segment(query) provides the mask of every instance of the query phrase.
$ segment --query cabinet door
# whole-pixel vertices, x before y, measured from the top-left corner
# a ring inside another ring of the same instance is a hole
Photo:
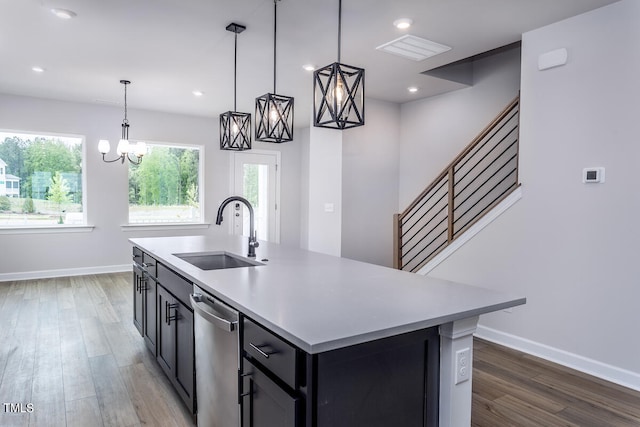
[[[186,306],[178,301],[175,310],[170,310],[173,316],[171,319],[171,327],[175,322],[176,330],[176,347],[175,378],[177,385],[178,392],[189,408],[193,412],[195,390],[194,383],[194,349],[193,312]]]
[[[172,295],[161,286],[157,285],[157,316],[158,320],[157,327],[157,360],[162,368],[170,379],[173,379],[175,370],[176,351],[175,330],[175,322],[169,323],[170,312],[170,305],[175,303]]]
[[[151,276],[147,276],[143,294],[144,305],[143,320],[144,332],[143,336],[146,344],[153,354],[156,355],[157,325],[156,312],[157,314],[157,304],[156,300],[157,292],[157,283]]]
[[[143,297],[141,289],[143,288],[145,279],[144,272],[138,267],[134,264],[133,271],[133,322],[136,327],[142,336],[143,333]]]
[[[296,427],[300,425],[299,418],[299,407],[300,399],[292,396],[246,359],[244,359],[243,380],[241,394],[241,427]]]

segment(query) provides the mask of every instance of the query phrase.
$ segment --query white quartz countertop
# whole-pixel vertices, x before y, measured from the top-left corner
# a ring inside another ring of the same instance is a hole
[[[318,353],[442,324],[526,303],[526,298],[481,288],[428,277],[361,262],[263,242],[256,250],[256,261],[269,259],[261,266],[204,271],[175,256],[182,253],[202,253],[224,251],[245,257],[247,253],[247,238],[221,234],[206,236],[134,238],[129,241],[200,287],[281,336],[308,353]]]

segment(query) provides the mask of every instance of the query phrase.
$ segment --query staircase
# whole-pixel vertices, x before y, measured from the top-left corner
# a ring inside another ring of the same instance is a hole
[[[515,190],[519,187],[518,180],[519,102],[518,96],[447,166],[403,212],[394,215],[394,267],[405,271],[418,272],[455,240],[461,236]]]

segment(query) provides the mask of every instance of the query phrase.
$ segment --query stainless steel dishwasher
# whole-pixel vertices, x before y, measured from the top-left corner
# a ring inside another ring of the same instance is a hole
[[[239,356],[238,323],[238,312],[219,300],[208,294],[202,289],[194,284],[194,293],[190,296],[191,304],[195,314],[194,323],[196,375],[197,423],[198,427],[226,427],[239,426],[240,420],[238,394]]]

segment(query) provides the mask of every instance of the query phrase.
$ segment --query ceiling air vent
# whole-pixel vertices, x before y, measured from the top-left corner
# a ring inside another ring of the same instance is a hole
[[[411,35],[406,35],[387,43],[380,45],[375,49],[416,61],[420,61],[447,51],[451,49],[451,47]]]

